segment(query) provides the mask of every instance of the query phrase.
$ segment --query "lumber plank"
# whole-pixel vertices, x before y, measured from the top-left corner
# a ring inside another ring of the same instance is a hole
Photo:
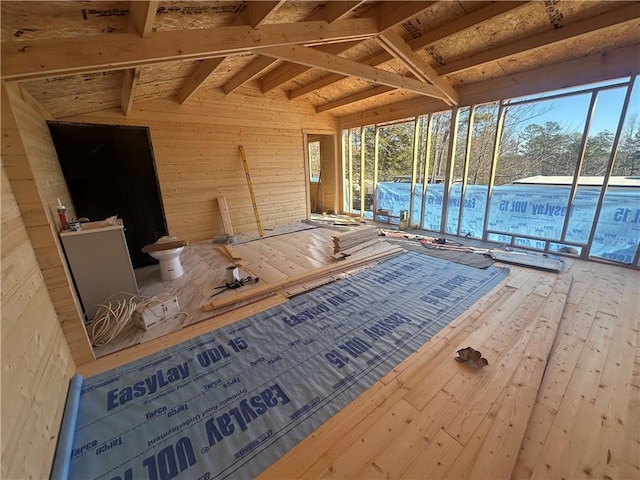
[[[145,253],[160,251],[178,248],[188,245],[188,241],[169,241],[167,242],[157,243],[146,245],[140,250]]]
[[[203,304],[202,308],[206,311],[210,311],[214,309],[229,305],[239,301],[244,300],[252,296],[276,291],[281,288],[296,283],[303,281],[309,277],[309,272],[282,279],[278,281],[257,287],[245,293],[232,291],[225,299],[221,299],[217,301],[213,301]],[[317,270],[314,274],[334,272],[342,268],[353,267],[362,261],[358,257],[333,264],[328,265]],[[382,253],[375,258],[382,258],[389,255],[394,255],[401,252],[390,249],[387,253]],[[373,258],[368,259],[373,261]]]
[[[234,235],[233,228],[229,212],[228,204],[226,198],[223,196],[217,198],[217,200],[219,207],[223,225],[224,232],[228,235]]]

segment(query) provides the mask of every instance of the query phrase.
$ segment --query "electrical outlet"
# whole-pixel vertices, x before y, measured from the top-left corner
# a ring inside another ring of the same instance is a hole
[[[173,296],[159,303],[155,303],[150,305],[142,304],[138,306],[134,313],[134,320],[137,326],[145,330],[148,330],[161,323],[177,315],[180,311],[177,297]]]

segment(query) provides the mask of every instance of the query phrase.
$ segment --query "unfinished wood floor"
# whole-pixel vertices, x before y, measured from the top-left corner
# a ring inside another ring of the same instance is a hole
[[[560,275],[511,266],[509,277],[441,332],[260,475],[261,479],[306,478],[511,478],[524,479],[573,478],[636,479],[640,477],[640,306],[639,302],[640,278],[637,271],[608,265],[567,260],[567,270]],[[91,375],[138,358],[285,300],[276,295],[158,339],[109,356],[78,369],[80,374]],[[481,371],[454,361],[456,349],[468,346],[481,350],[490,363]]]
[[[263,239],[250,234],[238,236],[239,242],[228,247],[242,260],[234,261],[220,253],[222,246],[211,241],[198,242],[187,245],[181,255],[181,262],[185,272],[183,276],[173,281],[161,281],[159,264],[135,269],[141,298],[164,298],[177,297],[180,308],[184,313],[145,331],[130,322],[111,343],[94,349],[96,356],[100,358],[129,347],[151,341],[231,310],[248,302],[241,302],[231,307],[223,307],[210,311],[203,310],[202,305],[212,300],[211,295],[226,282],[226,268],[231,265],[238,264],[240,278],[252,277],[260,279],[258,283],[246,285],[239,289],[222,291],[214,300],[225,300],[266,285],[281,282],[292,277],[303,276],[324,267],[337,265],[337,261],[331,257],[333,250],[331,237],[337,232],[326,228],[315,227],[302,223],[296,223],[267,233]],[[344,274],[340,272],[318,279],[309,280],[282,289],[281,294],[289,296],[324,283],[329,279],[335,279]],[[355,254],[349,258],[363,258],[378,251],[372,247]],[[383,248],[400,249],[384,242]]]

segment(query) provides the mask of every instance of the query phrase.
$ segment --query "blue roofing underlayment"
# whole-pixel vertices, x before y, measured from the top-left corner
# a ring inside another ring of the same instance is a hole
[[[285,303],[176,346],[86,380],[70,392],[71,403],[79,398],[76,423],[63,432],[59,445],[71,449],[57,456],[67,464],[56,465],[57,478],[122,480],[141,478],[162,479],[192,479],[253,478],[330,418],[477,301],[508,275],[507,268],[479,269],[416,253],[409,252],[380,263],[376,266],[294,298]]]

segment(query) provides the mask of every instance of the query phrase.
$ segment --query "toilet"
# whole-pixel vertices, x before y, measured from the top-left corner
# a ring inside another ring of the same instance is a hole
[[[147,252],[155,259],[159,260],[161,272],[161,277],[163,281],[174,280],[180,277],[184,274],[184,270],[181,264],[179,256],[185,247],[180,247],[171,249]],[[164,236],[154,243],[159,244],[167,242],[177,241],[176,237]]]

